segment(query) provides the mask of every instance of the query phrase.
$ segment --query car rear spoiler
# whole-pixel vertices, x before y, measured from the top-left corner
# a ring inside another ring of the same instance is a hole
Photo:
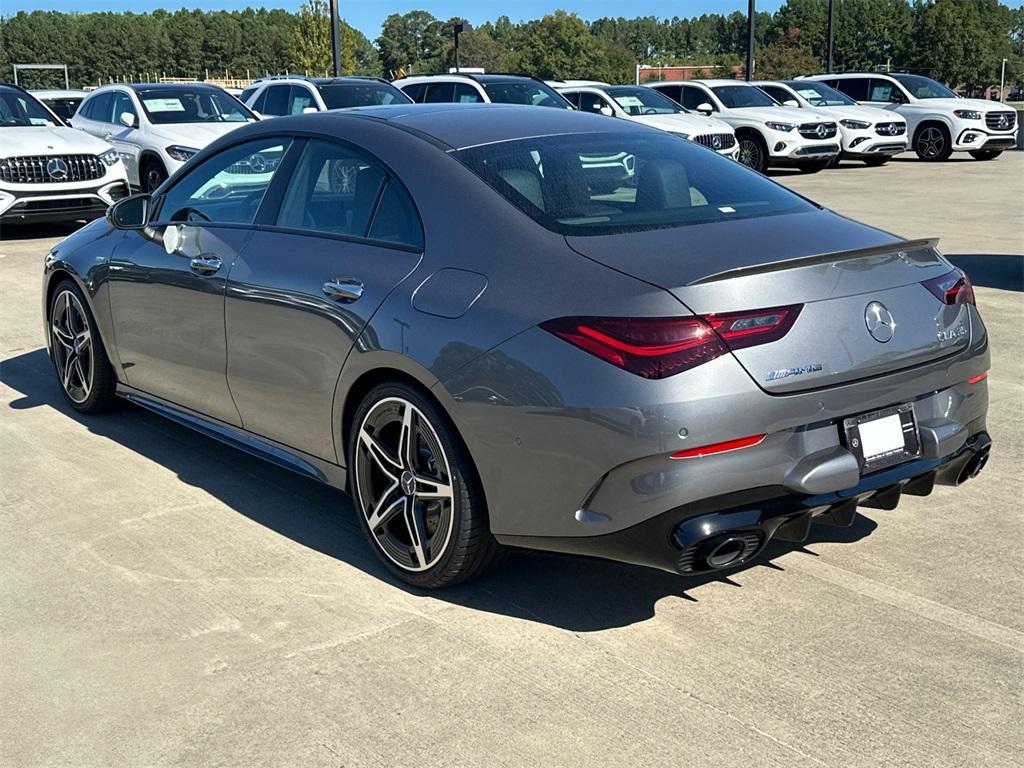
[[[737,277],[754,275],[818,264],[829,263],[871,256],[898,253],[906,255],[906,252],[924,249],[935,249],[940,238],[928,238],[926,239],[906,240],[863,248],[820,254],[734,268],[702,277],[687,285],[696,285],[730,279]]]

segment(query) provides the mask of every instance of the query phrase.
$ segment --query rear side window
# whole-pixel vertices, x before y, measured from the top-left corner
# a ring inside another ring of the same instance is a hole
[[[286,190],[276,222],[277,226],[326,234],[378,240],[417,247],[422,247],[422,229],[418,215],[404,188],[379,163],[353,147],[323,140],[310,140],[305,147]]]
[[[453,154],[503,196],[547,229],[566,235],[600,235],[811,210],[813,206],[793,193],[734,162],[677,137],[632,133],[582,134],[531,138],[472,147]]]
[[[108,92],[98,95],[89,101],[89,107],[88,118],[98,122],[109,122],[109,117],[111,109],[111,104],[112,94]]]

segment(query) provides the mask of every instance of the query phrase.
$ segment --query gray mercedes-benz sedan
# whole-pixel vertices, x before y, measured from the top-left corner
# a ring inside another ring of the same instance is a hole
[[[706,148],[650,128],[596,115],[512,106],[405,105],[285,118],[243,126],[209,146],[153,194],[129,197],[55,247],[46,258],[43,303],[48,348],[64,393],[75,410],[97,414],[122,398],[350,493],[367,539],[388,570],[415,586],[440,587],[478,576],[510,546],[598,556],[687,574],[748,564],[771,539],[802,541],[813,523],[851,525],[858,505],[892,509],[903,494],[927,495],[936,484],[957,485],[981,471],[991,446],[986,432],[988,340],[968,279],[941,256],[934,241],[909,241],[839,216]]]

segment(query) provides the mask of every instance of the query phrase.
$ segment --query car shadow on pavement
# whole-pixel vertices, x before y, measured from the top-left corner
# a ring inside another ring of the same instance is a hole
[[[39,224],[12,224],[6,223],[0,226],[0,241],[9,240],[27,240],[41,238],[65,237],[71,234],[83,226],[83,222],[71,222],[69,223]]]
[[[1019,292],[1024,291],[1024,255],[1004,254],[948,254],[944,257],[966,273],[973,285]]]
[[[122,409],[100,416],[86,416],[76,412],[64,401],[45,349],[39,349],[0,361],[0,381],[22,395],[9,404],[16,411],[48,406],[100,436],[115,442],[176,473],[180,481],[202,489],[233,510],[299,544],[354,566],[396,588],[474,609],[551,625],[570,631],[593,631],[630,625],[654,617],[656,603],[668,597],[690,604],[700,600],[700,587],[717,581],[740,587],[745,570],[765,567],[785,571],[774,559],[796,549],[813,556],[812,545],[825,542],[853,542],[870,534],[877,524],[860,514],[850,528],[813,525],[810,539],[802,545],[771,544],[761,558],[747,566],[720,574],[686,578],[654,570],[594,559],[516,550],[498,569],[470,583],[434,592],[417,591],[392,577],[373,555],[360,530],[350,499],[341,492],[237,450],[148,411],[126,403]]]

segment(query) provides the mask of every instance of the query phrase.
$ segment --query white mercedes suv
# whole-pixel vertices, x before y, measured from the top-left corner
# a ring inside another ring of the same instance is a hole
[[[195,84],[118,84],[102,86],[89,94],[71,119],[71,125],[111,143],[127,165],[129,181],[146,192],[152,192],[189,159],[208,144],[239,126],[257,119],[256,115],[237,99],[214,85]]]
[[[684,137],[734,159],[738,153],[738,146],[733,128],[723,121],[689,112],[666,96],[650,88],[632,85],[612,85],[594,82],[583,85],[564,85],[555,80],[549,83],[580,111],[597,113],[641,123]]]
[[[772,166],[794,166],[804,173],[814,173],[830,165],[840,150],[838,127],[834,119],[818,112],[780,105],[761,90],[744,81],[722,79],[718,80],[696,80],[649,83],[650,87],[698,113],[719,118],[734,128],[739,145],[738,161],[760,172]]]
[[[935,80],[920,75],[896,73],[846,73],[816,75],[806,79],[821,81],[862,103],[882,108],[899,115],[907,121],[911,145],[919,159],[927,161],[947,160],[954,151],[966,151],[979,160],[991,160],[1006,150],[1016,147],[1017,114],[1014,109],[999,102],[961,98],[948,88]]]
[[[311,78],[295,75],[262,77],[240,93],[239,99],[261,117],[272,117],[365,106],[411,103],[409,97],[381,78],[352,76],[333,78]]]
[[[104,214],[108,206],[129,194],[125,168],[116,151],[103,142],[78,130],[64,126],[58,118],[28,92],[16,86],[0,84],[0,224],[51,221],[75,221],[96,218]]]
[[[870,166],[884,165],[893,156],[907,150],[907,126],[905,120],[889,111],[861,105],[849,97],[822,82],[804,79],[800,80],[755,82],[755,85],[781,104],[812,110],[828,115],[838,121],[841,147],[841,157],[859,160]]]

